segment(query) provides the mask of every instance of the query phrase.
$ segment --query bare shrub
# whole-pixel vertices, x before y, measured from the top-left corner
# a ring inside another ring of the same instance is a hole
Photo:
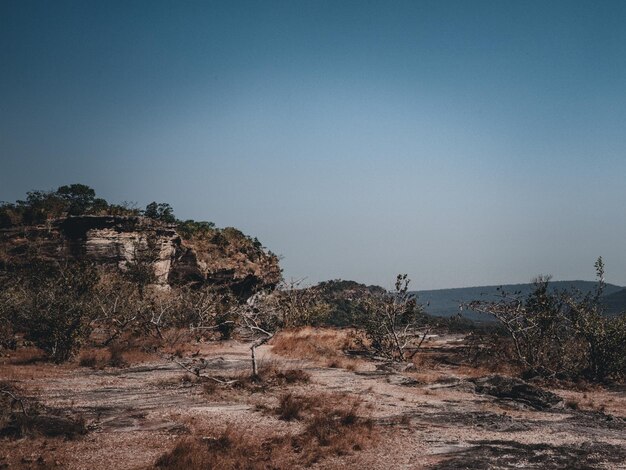
[[[239,302],[235,296],[229,291],[222,288],[218,288],[211,286],[203,286],[199,288],[195,287],[182,287],[180,290],[181,307],[184,311],[184,316],[191,329],[197,331],[216,331],[220,333],[222,339],[226,340],[231,338],[236,326],[236,319],[232,312]]]
[[[125,347],[120,343],[111,343],[108,348],[110,355],[108,362],[109,366],[116,368],[120,368],[128,366],[128,362],[125,358],[124,351],[125,353]]]
[[[64,416],[44,406],[35,399],[24,397],[22,391],[8,382],[4,381],[0,383],[0,437],[18,438],[40,436],[73,438],[87,433],[87,429],[84,420],[81,416],[75,417]]]
[[[515,359],[525,368],[528,374],[536,374],[548,378],[562,378],[575,379],[583,377],[596,381],[621,380],[626,379],[626,315],[611,317],[604,315],[601,299],[604,287],[604,265],[601,257],[595,264],[598,278],[596,291],[586,294],[575,291],[553,291],[549,289],[549,276],[536,278],[534,291],[526,297],[502,292],[500,300],[493,302],[474,301],[467,305],[472,309],[493,315],[505,329],[512,342]]]
[[[377,354],[391,360],[404,361],[407,357],[407,351],[411,357],[417,351],[430,330],[422,306],[417,304],[416,296],[408,291],[410,281],[405,274],[399,274],[396,279],[394,292],[388,293],[369,293],[360,300],[363,313],[358,326],[362,328],[366,337],[369,341],[368,345]]]
[[[18,287],[12,298],[12,311],[14,324],[17,329],[23,332],[28,340],[32,341],[47,354],[49,358],[58,363],[66,361],[74,355],[90,334],[93,315],[92,293],[98,278],[98,274],[94,266],[83,263],[68,263],[64,264],[40,263],[34,261],[18,274]]]

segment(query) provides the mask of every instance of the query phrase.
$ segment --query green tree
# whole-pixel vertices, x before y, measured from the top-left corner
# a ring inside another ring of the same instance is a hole
[[[176,219],[174,215],[173,208],[167,203],[158,203],[153,201],[147,205],[143,213],[144,216],[167,223],[175,223]]]
[[[44,223],[51,218],[57,218],[63,216],[67,209],[67,202],[56,193],[51,191],[28,191],[26,201],[17,201],[17,205],[21,210],[23,223],[32,224]]]
[[[56,194],[67,203],[67,211],[68,215],[81,215],[89,213],[94,207],[94,204],[97,200],[97,205],[100,207],[107,204],[103,199],[96,199],[96,195],[95,190],[86,185],[80,184],[63,185],[57,189]]]

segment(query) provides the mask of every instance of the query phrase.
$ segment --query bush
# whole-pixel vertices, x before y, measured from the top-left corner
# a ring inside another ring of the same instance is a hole
[[[363,315],[357,326],[363,330],[366,337],[369,341],[369,346],[377,354],[392,360],[405,360],[407,350],[412,349],[414,355],[429,330],[426,324],[426,316],[421,305],[417,304],[416,296],[408,292],[408,286],[410,282],[406,275],[398,274],[395,285],[395,293],[370,294],[361,300]],[[425,331],[420,330],[426,327]]]
[[[53,264],[31,263],[28,267],[23,269],[18,278],[19,288],[12,290],[11,307],[14,327],[25,334],[26,339],[32,341],[47,354],[49,358],[56,362],[63,362],[70,359],[89,335],[93,310],[92,296],[94,287],[98,279],[98,273],[92,265],[81,263],[74,263],[61,265]]]
[[[468,305],[471,309],[493,315],[502,325],[512,341],[515,360],[524,367],[526,375],[538,375],[549,378],[564,378],[575,379],[583,377],[593,381],[622,380],[626,379],[626,315],[611,317],[605,316],[601,301],[604,285],[604,264],[600,257],[596,263],[598,282],[595,292],[585,294],[575,291],[553,291],[549,289],[549,276],[536,279],[534,291],[525,298],[503,292],[500,300],[493,302],[474,301]]]

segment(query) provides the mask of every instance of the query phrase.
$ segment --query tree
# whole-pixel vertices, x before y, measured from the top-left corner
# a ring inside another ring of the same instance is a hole
[[[145,290],[148,285],[156,283],[157,279],[155,271],[155,263],[159,260],[161,248],[158,239],[154,233],[149,233],[146,237],[135,240],[132,245],[133,251],[131,260],[127,261],[124,267],[126,278],[137,285],[139,289],[140,296],[143,297]]]
[[[12,304],[12,314],[16,330],[24,332],[26,338],[32,341],[39,347],[55,362],[60,363],[71,358],[91,331],[93,289],[99,277],[95,266],[83,263],[46,264],[33,262],[19,274],[18,287],[13,293]]]
[[[409,357],[411,357],[418,351],[430,330],[422,307],[417,302],[416,296],[408,291],[410,281],[405,274],[398,274],[396,279],[394,292],[370,293],[363,297],[360,301],[363,314],[358,326],[363,329],[372,349],[378,354],[391,360],[403,361],[407,359],[407,351],[413,350]]]
[[[100,198],[96,199],[96,195],[95,190],[84,184],[73,184],[61,186],[57,189],[56,194],[68,204],[66,208],[68,215],[74,216],[86,214],[95,209],[100,210],[105,209],[107,205],[106,201]]]
[[[256,356],[256,349],[271,340],[278,331],[285,328],[305,326],[312,324],[316,315],[326,310],[320,310],[318,292],[308,289],[300,289],[301,281],[294,281],[283,286],[273,292],[266,291],[257,293],[248,299],[245,303],[235,306],[230,316],[235,318],[238,325],[251,333],[253,340],[250,348],[253,376],[258,376],[258,370]]]
[[[50,191],[28,191],[26,201],[17,201],[17,206],[20,210],[22,214],[22,222],[28,224],[37,224],[46,222],[48,219],[60,217],[64,215],[67,209],[67,201],[60,197],[57,193]]]
[[[175,223],[176,219],[174,215],[173,208],[169,204],[165,203],[157,203],[153,201],[147,205],[143,213],[144,216],[167,223]]]

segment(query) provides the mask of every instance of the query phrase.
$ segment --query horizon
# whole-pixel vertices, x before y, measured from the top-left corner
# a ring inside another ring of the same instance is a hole
[[[329,280],[338,278],[390,288],[397,273],[407,273],[417,291],[527,283],[541,273],[552,274],[554,280],[594,279],[594,260],[603,255],[609,283],[626,286],[626,211],[622,202],[626,196],[626,2],[430,2],[170,2],[161,0],[148,2],[7,1],[0,3],[0,103],[0,201],[15,201],[34,189],[55,189],[63,184],[84,183],[110,202],[134,201],[142,208],[151,201],[170,203],[179,219],[209,220],[219,227],[235,226],[281,256],[285,279]]]

